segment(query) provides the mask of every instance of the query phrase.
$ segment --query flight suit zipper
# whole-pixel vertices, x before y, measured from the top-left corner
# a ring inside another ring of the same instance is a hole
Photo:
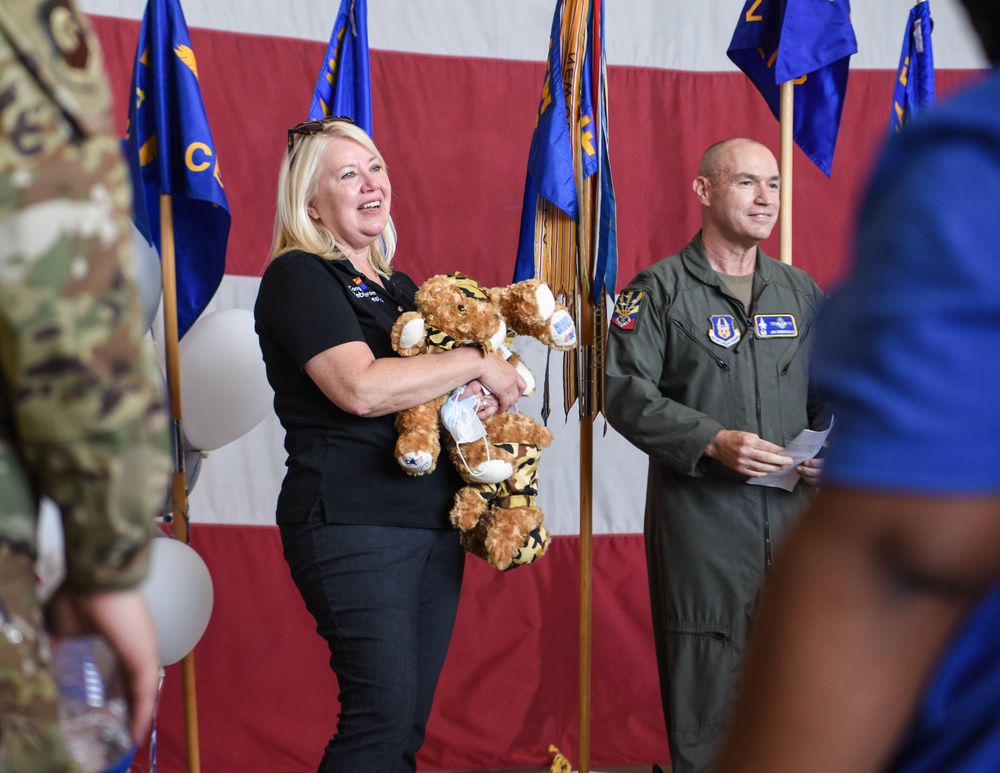
[[[756,347],[756,337],[753,333],[753,322],[752,315],[748,314],[745,320],[750,341],[751,354],[753,365],[756,404],[755,408],[758,425],[758,436],[762,437],[763,429],[763,420],[761,411],[762,401],[760,390],[760,382],[759,365]],[[760,485],[762,506],[762,518],[764,558],[764,574],[765,578],[769,577],[772,567],[772,551],[768,505],[768,498],[766,494],[766,487]]]

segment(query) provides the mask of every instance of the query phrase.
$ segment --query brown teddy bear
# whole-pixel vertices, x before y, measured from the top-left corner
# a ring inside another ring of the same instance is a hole
[[[458,405],[458,390],[450,397],[446,395],[398,413],[396,457],[402,468],[412,475],[426,474],[435,468],[440,451],[440,431],[443,425],[450,458],[468,485],[458,492],[450,515],[466,550],[502,569],[533,561],[543,553],[550,542],[542,512],[536,505],[539,452],[551,442],[551,433],[529,416],[511,410],[479,423],[470,405],[459,411],[464,429],[460,430],[447,418]],[[418,310],[401,315],[392,331],[393,349],[403,356],[445,351],[458,346],[478,346],[485,354],[496,352],[516,365],[528,385],[525,395],[534,391],[534,378],[510,347],[516,335],[529,335],[558,350],[572,349],[576,342],[575,326],[566,308],[558,304],[547,286],[535,278],[502,288],[485,289],[474,279],[457,273],[430,277],[416,295]]]
[[[538,491],[537,485],[540,451],[551,443],[552,436],[549,430],[525,414],[505,412],[497,414],[486,420],[486,441],[495,452],[502,451],[512,459],[513,472],[509,477],[497,483],[470,481],[463,475],[467,485],[456,494],[450,517],[452,524],[460,530],[460,542],[466,550],[501,570],[532,562],[545,553],[551,541],[544,524],[544,514],[536,503]],[[461,455],[458,443],[448,440],[448,447],[453,460]],[[477,450],[480,444],[466,444]]]

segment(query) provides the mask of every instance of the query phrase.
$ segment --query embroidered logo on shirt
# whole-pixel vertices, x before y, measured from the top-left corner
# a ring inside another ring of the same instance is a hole
[[[773,338],[796,337],[798,333],[795,317],[791,314],[772,314],[768,315],[755,315],[754,320],[756,338]]]
[[[736,344],[741,338],[741,332],[735,325],[734,318],[730,315],[714,315],[710,317],[711,327],[708,332],[709,337],[711,341],[721,346],[728,348]]]
[[[644,291],[632,290],[624,290],[619,296],[616,303],[612,320],[615,325],[624,330],[632,331],[636,328],[639,311],[644,300]]]
[[[352,280],[355,284],[349,288],[353,295],[360,300],[369,300],[376,303],[382,303],[385,301],[373,290],[369,289],[365,282],[361,277],[355,276]]]

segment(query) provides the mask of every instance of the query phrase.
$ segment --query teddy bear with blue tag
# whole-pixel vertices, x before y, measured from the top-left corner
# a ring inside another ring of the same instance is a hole
[[[541,450],[551,443],[551,433],[534,419],[513,409],[480,422],[476,414],[476,397],[460,399],[462,389],[397,413],[396,426],[399,435],[395,450],[397,461],[408,474],[419,475],[433,471],[439,458],[443,433],[449,456],[466,485],[456,495],[450,517],[466,550],[502,570],[535,560],[545,552],[551,540],[544,526],[544,516],[537,504],[537,473]],[[496,352],[516,366],[527,384],[524,395],[533,393],[536,380],[510,347],[517,335],[528,335],[557,350],[570,350],[576,346],[576,328],[566,308],[557,302],[548,286],[535,278],[500,288],[486,288],[467,275],[456,273],[431,277],[417,290],[417,311],[402,314],[392,331],[392,348],[402,356],[446,351],[458,346],[478,346],[486,354]]]

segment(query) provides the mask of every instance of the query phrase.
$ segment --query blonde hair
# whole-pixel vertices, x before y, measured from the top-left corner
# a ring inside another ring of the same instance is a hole
[[[322,154],[331,137],[344,137],[355,141],[376,157],[382,167],[386,168],[383,157],[369,136],[359,127],[342,119],[327,122],[316,134],[295,136],[292,151],[286,153],[279,173],[274,230],[269,260],[292,249],[299,249],[330,259],[343,259],[343,253],[335,243],[333,236],[323,224],[308,215],[307,209],[317,192]],[[391,274],[391,262],[396,248],[396,231],[391,215],[383,231],[369,247],[369,258],[376,271],[387,276]]]

